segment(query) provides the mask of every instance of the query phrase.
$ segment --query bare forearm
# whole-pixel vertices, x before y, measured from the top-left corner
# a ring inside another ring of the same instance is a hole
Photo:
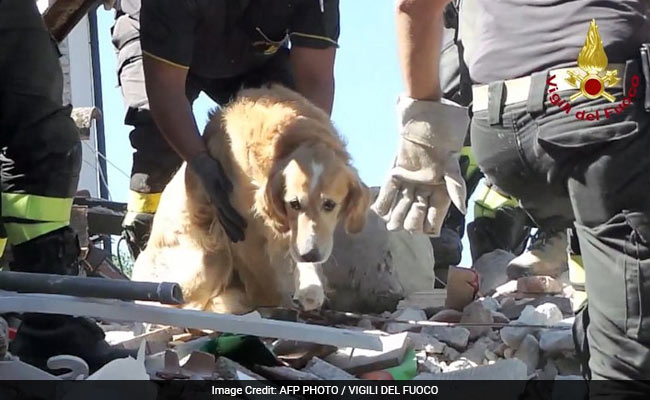
[[[157,69],[148,67],[147,63],[152,61],[145,58],[144,62],[145,66],[147,94],[153,118],[164,137],[181,158],[186,161],[200,153],[206,151],[204,143],[199,133],[193,114],[191,104],[186,98],[184,85],[176,84],[162,76]]]
[[[397,43],[401,69],[405,87],[405,93],[412,98],[430,100],[440,100],[441,94],[439,76],[439,67],[442,37],[443,22],[442,17],[444,7],[450,0],[398,0],[396,13]]]
[[[325,82],[319,81],[304,81],[296,80],[296,89],[317,106],[321,108],[326,112],[331,115],[333,106],[335,88],[334,79]]]
[[[295,80],[296,90],[330,115],[332,111],[335,91],[334,68],[336,53],[335,48],[320,49],[316,49],[300,47],[296,47],[291,50],[290,61]]]

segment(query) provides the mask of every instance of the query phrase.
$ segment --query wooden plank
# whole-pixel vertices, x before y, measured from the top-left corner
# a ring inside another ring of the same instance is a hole
[[[408,334],[406,332],[398,334],[385,336],[381,337],[384,350],[380,351],[354,349],[350,347],[340,349],[335,353],[325,358],[325,361],[352,374],[358,374],[393,367],[402,363],[405,354],[409,346]]]
[[[90,10],[94,6],[100,2],[100,0],[56,0],[51,6],[46,9],[43,15],[44,22],[52,35],[57,42],[61,42],[72,30],[77,24]]]
[[[183,329],[175,327],[166,327],[134,337],[130,339],[116,344],[121,344],[124,348],[129,349],[138,349],[142,341],[146,341],[147,343],[158,342],[164,342],[165,344],[171,340],[174,334],[178,334],[183,332]]]
[[[379,335],[350,330],[284,321],[269,320],[242,316],[221,314],[192,310],[188,310],[133,303],[117,300],[91,299],[60,295],[34,294],[22,294],[6,292],[0,292],[0,312],[34,312],[50,314],[61,314],[92,317],[109,321],[136,322],[145,322],[167,326],[174,326],[248,335],[310,342],[341,347],[349,347],[382,351],[383,347]]]

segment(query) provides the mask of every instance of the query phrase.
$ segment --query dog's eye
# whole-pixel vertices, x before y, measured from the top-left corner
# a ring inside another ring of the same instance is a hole
[[[289,204],[292,209],[296,210],[300,210],[301,208],[300,202],[296,199],[289,201]]]
[[[323,209],[328,212],[332,211],[336,207],[336,203],[334,201],[330,200],[325,200],[323,203]]]

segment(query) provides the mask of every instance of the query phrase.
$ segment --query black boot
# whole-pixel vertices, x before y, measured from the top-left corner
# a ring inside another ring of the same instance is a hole
[[[137,352],[113,347],[106,342],[104,333],[95,323],[88,319],[63,315],[32,313],[25,313],[15,338],[10,344],[9,351],[23,361],[47,371],[46,363],[49,358],[56,355],[72,355],[84,359],[88,364],[91,373],[113,360],[130,356],[136,358]],[[70,275],[78,275],[80,250],[76,234],[68,226],[13,247],[12,252],[14,260],[10,266],[13,271]]]
[[[120,358],[125,358],[129,356],[136,357],[138,352],[110,346],[105,340],[105,334],[94,322],[86,318],[62,315],[34,314],[24,314],[22,322],[18,329],[16,337],[10,344],[9,350],[11,354],[18,357],[22,361],[54,374],[57,372],[47,369],[47,361],[50,357],[58,355],[72,355],[82,358],[88,364],[90,373],[93,373],[110,361]]]
[[[153,222],[154,214],[144,213],[139,213],[132,215],[127,215],[123,224],[123,236],[127,244],[130,253],[134,261],[136,260],[138,256],[145,248],[150,235]]]
[[[521,254],[525,250],[530,234],[532,224],[527,214],[521,208],[501,207],[495,211],[495,217],[478,217],[468,225],[467,230],[472,258],[474,262],[483,255],[491,252],[497,249],[503,249],[517,255]]]

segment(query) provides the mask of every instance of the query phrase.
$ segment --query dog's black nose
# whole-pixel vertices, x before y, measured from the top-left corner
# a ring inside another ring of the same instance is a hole
[[[317,249],[313,249],[307,253],[303,254],[300,255],[301,259],[305,262],[319,262],[321,259],[320,253]]]

